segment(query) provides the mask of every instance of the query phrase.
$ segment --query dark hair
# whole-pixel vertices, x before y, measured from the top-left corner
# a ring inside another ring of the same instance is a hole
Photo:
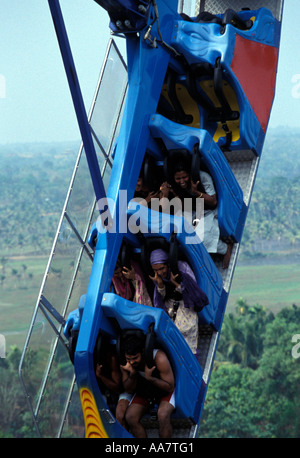
[[[142,339],[134,335],[130,335],[130,336],[124,338],[123,345],[123,349],[125,354],[130,355],[132,356],[143,352],[145,343],[144,339]]]
[[[184,163],[180,161],[181,162],[177,162],[173,168],[173,174],[174,176],[176,172],[186,171],[189,175],[190,174],[189,169],[190,169],[190,165],[184,164]]]
[[[186,198],[193,197],[191,190],[190,184],[192,179],[191,172],[190,168],[180,161],[179,163],[175,165],[173,169],[173,173],[171,183],[175,193],[182,199]],[[189,176],[190,177],[188,189],[183,189],[176,183],[175,178],[175,174],[178,172],[186,172]],[[199,181],[198,186],[199,187],[197,187],[200,192],[205,193],[205,189],[201,181],[200,175],[199,173],[199,177],[197,181]]]

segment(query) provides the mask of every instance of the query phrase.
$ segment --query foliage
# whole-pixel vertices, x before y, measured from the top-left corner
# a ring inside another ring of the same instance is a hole
[[[6,359],[0,359],[0,409],[1,413],[0,420],[0,438],[33,438],[38,436],[33,421],[26,398],[27,395],[34,410],[35,410],[39,396],[45,360],[44,350],[33,350],[28,347],[22,366],[22,377],[26,386],[26,397],[18,376],[18,369],[21,353],[17,347],[12,347],[10,352]],[[67,437],[77,437],[82,433],[83,419],[79,396],[67,401],[74,374],[74,370],[65,347],[61,346],[57,348],[55,361],[51,369],[42,398],[39,402],[38,414],[36,418],[41,437],[56,437],[59,429],[63,411],[67,402],[69,406],[65,427]]]
[[[263,351],[263,336],[265,329],[267,323],[271,321],[274,317],[272,313],[268,314],[261,306],[257,305],[251,307],[241,299],[237,303],[236,314],[229,313],[226,317],[225,324],[222,330],[222,337],[218,349],[219,354],[222,359],[230,361],[243,367],[257,368],[259,359]]]
[[[200,430],[201,437],[278,438],[300,438],[300,359],[295,359],[292,355],[292,337],[299,333],[300,313],[300,308],[295,306],[283,309],[275,316],[266,313],[261,306],[251,307],[240,299],[237,309],[237,314],[225,316],[215,368],[212,374],[205,403]]]
[[[1,413],[0,420],[0,437],[30,437],[34,436],[31,419],[29,418],[27,402],[18,378],[18,367],[21,355],[20,350],[14,346],[6,359],[0,359],[0,378],[1,382],[0,389],[0,409]]]
[[[300,201],[299,197],[300,189],[300,175],[292,178],[279,176],[266,181],[261,187],[254,191],[249,212],[249,216],[243,237],[244,250],[249,254],[254,251],[258,251],[262,240],[276,240],[278,245],[283,240],[289,241],[292,245],[300,242]]]
[[[243,234],[241,254],[250,257],[261,255],[266,251],[283,251],[287,245],[290,252],[300,245],[300,163],[299,159],[300,141],[299,131],[285,128],[279,130],[269,129],[264,146],[249,210],[247,221]]]
[[[49,239],[52,243],[54,237],[73,168],[75,163],[76,152],[75,145],[55,144],[44,145],[38,144],[26,144],[22,145],[0,145],[0,250],[1,256],[9,254],[15,254],[17,249],[17,254],[28,252],[39,255],[44,252],[49,252]]]

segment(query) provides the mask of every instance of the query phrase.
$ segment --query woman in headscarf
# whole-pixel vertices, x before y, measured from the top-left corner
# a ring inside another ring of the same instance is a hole
[[[116,294],[124,298],[125,299],[133,301],[133,302],[145,305],[152,306],[152,302],[148,293],[143,275],[140,269],[138,264],[131,260],[131,268],[126,267],[121,265],[119,259],[117,262],[112,280],[113,286]]]
[[[198,360],[198,314],[208,303],[208,299],[205,293],[198,285],[193,272],[188,263],[182,261],[178,261],[178,266],[179,274],[174,274],[170,269],[168,259],[168,255],[163,249],[157,249],[152,251],[150,258],[150,262],[155,275],[150,277],[155,284],[153,303],[154,306],[164,309],[172,319],[182,334],[190,348]]]

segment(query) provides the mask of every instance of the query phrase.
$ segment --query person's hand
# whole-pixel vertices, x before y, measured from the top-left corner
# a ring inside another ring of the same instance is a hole
[[[148,381],[149,380],[152,378],[152,374],[156,367],[155,365],[151,368],[149,368],[146,364],[145,367],[145,377]]]
[[[130,269],[124,266],[122,272],[125,278],[127,278],[129,280],[134,280],[136,279],[136,275],[135,271],[133,267]]]
[[[151,191],[151,193],[150,191],[145,199],[147,203],[148,204],[151,200],[153,198],[159,197],[159,191]]]
[[[171,185],[167,182],[163,182],[161,186],[160,187],[161,196],[163,197],[167,197],[169,196],[169,192],[172,191]]]
[[[96,373],[96,377],[100,378],[101,374],[101,370],[103,366],[101,364],[97,363],[96,366],[96,368],[95,373]]]
[[[121,368],[126,371],[130,374],[132,375],[135,374],[135,370],[132,365],[131,365],[129,361],[127,361],[125,366],[121,365],[120,366]]]
[[[197,194],[198,190],[197,189],[200,182],[198,180],[196,183],[192,181],[191,182],[191,190],[193,194]]]
[[[158,288],[162,288],[164,285],[162,278],[156,271],[154,277],[149,275],[149,278],[154,282],[157,284]]]
[[[176,281],[176,280],[179,275],[179,274],[174,275],[171,271],[171,278],[170,278],[172,283],[173,283],[175,287],[179,287],[180,285],[181,284]]]

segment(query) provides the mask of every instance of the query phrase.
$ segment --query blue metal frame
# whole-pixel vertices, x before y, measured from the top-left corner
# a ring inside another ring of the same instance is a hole
[[[106,9],[110,17],[110,22],[109,26],[113,32],[127,32],[132,33],[145,27],[147,23],[150,8],[149,4],[149,0],[140,0],[138,3],[134,0],[95,0],[99,5]],[[116,21],[116,17],[120,15],[122,20]]]
[[[104,190],[90,128],[85,111],[73,60],[58,0],[48,0],[56,30],[82,137],[100,212],[104,210],[104,202],[109,206],[109,225],[97,229],[97,241],[88,290],[84,300],[84,307],[70,317],[67,328],[75,323],[79,332],[74,362],[77,383],[79,388],[87,388],[93,395],[99,412],[109,409],[99,389],[94,370],[93,352],[100,331],[115,338],[115,331],[109,318],[116,317],[121,327],[138,327],[144,331],[153,319],[158,336],[168,328],[168,339],[161,342],[170,353],[175,370],[177,387],[185,387],[193,375],[193,389],[184,391],[184,396],[178,398],[178,412],[190,417],[196,424],[199,420],[207,386],[202,379],[201,368],[195,360],[190,360],[191,353],[176,327],[163,311],[143,307],[139,309],[139,320],[136,319],[137,307],[114,294],[108,293],[118,255],[124,235],[119,229],[131,214],[132,210],[128,209],[128,201],[132,199],[146,149],[153,150],[155,156],[160,157],[153,138],[160,137],[168,147],[184,147],[190,150],[197,141],[200,145],[199,150],[216,181],[220,200],[220,225],[223,233],[239,243],[244,226],[247,210],[244,204],[242,192],[219,147],[208,132],[184,126],[172,125],[172,122],[155,114],[168,66],[182,69],[181,64],[175,60],[180,51],[191,64],[200,60],[214,64],[217,57],[221,57],[221,62],[237,90],[240,100],[242,122],[241,131],[241,141],[232,147],[255,151],[259,156],[264,138],[261,126],[230,68],[236,34],[244,35],[248,32],[240,32],[229,26],[222,37],[216,24],[201,25],[183,21],[177,12],[177,0],[157,0],[159,7],[159,29],[156,13],[156,0],[147,4],[147,12],[138,35],[130,28],[124,32],[126,36],[129,89],[120,132],[116,147],[110,181],[106,197]],[[206,291],[210,304],[200,315],[203,322],[213,325],[216,330],[220,330],[228,295],[222,286],[222,279],[216,267],[202,244],[185,245],[185,231],[178,235],[178,241],[184,249],[200,285]],[[116,422],[112,423],[103,416],[104,429],[109,437],[132,437],[129,433]],[[160,220],[150,217],[151,223],[156,225],[156,233],[168,239],[172,231],[164,227]],[[134,0],[116,0],[112,2],[104,0],[103,4],[134,8]],[[272,45],[279,45],[279,26],[276,22]],[[141,210],[141,219],[146,227],[149,221],[147,208]],[[127,199],[124,203],[119,195],[121,190],[127,190]],[[171,225],[176,226],[177,220],[172,216]],[[193,406],[192,412],[187,410],[190,402]],[[136,22],[135,26],[139,28],[141,23]],[[189,364],[181,366],[183,360]],[[201,34],[206,31],[205,40]],[[259,29],[254,39],[259,37]],[[113,20],[110,26],[114,29]]]
[[[88,120],[79,83],[75,66],[66,30],[61,9],[60,7],[59,0],[48,0],[49,5],[62,57],[67,77],[75,111],[85,151],[90,172],[97,200],[105,197],[105,191],[102,180],[97,157],[92,137],[91,130]]]

